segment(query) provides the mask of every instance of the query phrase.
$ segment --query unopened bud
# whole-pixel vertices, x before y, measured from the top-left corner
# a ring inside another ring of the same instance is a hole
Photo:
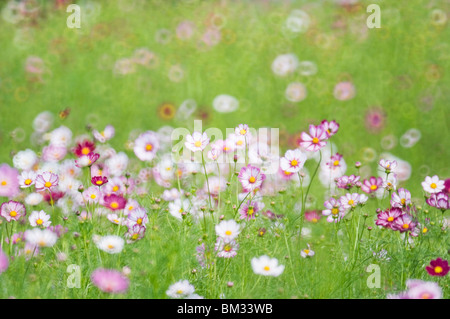
[[[360,168],[362,164],[360,163],[362,162],[357,161],[356,163],[355,161],[355,166],[356,168]]]

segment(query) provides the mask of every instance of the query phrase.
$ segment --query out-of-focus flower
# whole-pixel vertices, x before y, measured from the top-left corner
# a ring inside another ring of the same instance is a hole
[[[108,293],[117,294],[124,293],[128,290],[129,284],[129,279],[125,276],[119,271],[115,270],[99,268],[94,271],[91,276],[92,283],[102,291]]]
[[[251,262],[252,268],[255,274],[266,276],[272,276],[277,277],[283,273],[285,266],[283,265],[279,265],[278,260],[275,258],[271,258],[266,255],[264,255],[257,258],[252,258]]]

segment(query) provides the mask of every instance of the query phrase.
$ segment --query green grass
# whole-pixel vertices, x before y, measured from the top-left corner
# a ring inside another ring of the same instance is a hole
[[[48,110],[56,115],[54,127],[64,125],[72,129],[75,135],[84,134],[88,124],[100,129],[109,124],[115,125],[116,135],[110,145],[123,151],[132,131],[157,130],[164,125],[192,128],[198,113],[184,120],[163,120],[158,115],[158,106],[168,101],[177,107],[187,99],[194,99],[207,115],[202,128],[217,127],[223,130],[245,123],[254,128],[269,127],[280,128],[282,151],[293,147],[287,144],[288,137],[306,130],[310,123],[318,124],[322,119],[336,120],[341,126],[333,140],[349,165],[348,174],[357,173],[352,164],[358,160],[368,167],[367,176],[376,175],[378,156],[384,151],[380,143],[385,136],[392,135],[398,140],[411,127],[421,131],[421,140],[410,149],[399,144],[387,151],[412,164],[411,178],[400,185],[410,190],[417,201],[423,202],[420,182],[427,176],[439,175],[441,179],[450,177],[448,160],[450,156],[449,129],[450,66],[446,47],[450,34],[449,25],[434,26],[430,17],[431,10],[438,8],[450,13],[450,6],[444,3],[432,8],[427,7],[428,1],[415,0],[404,2],[361,1],[360,10],[349,12],[328,1],[309,3],[302,1],[260,3],[249,1],[144,1],[129,11],[121,10],[117,1],[94,1],[102,7],[97,16],[82,21],[82,29],[67,29],[65,10],[54,10],[50,1],[41,1],[41,13],[34,23],[24,22],[12,24],[0,19],[0,162],[12,165],[12,153],[29,148],[40,151],[39,146],[31,146],[32,121],[41,111]],[[0,297],[35,298],[105,298],[90,282],[89,277],[93,270],[102,265],[120,269],[126,265],[132,269],[130,291],[121,298],[165,298],[168,286],[181,279],[189,279],[201,296],[217,299],[223,292],[227,298],[382,298],[396,289],[401,291],[407,278],[431,280],[423,267],[438,256],[446,258],[449,245],[448,233],[440,231],[438,219],[430,209],[430,214],[436,223],[414,249],[405,249],[392,232],[374,229],[369,238],[366,230],[357,263],[343,262],[334,227],[323,220],[313,226],[310,240],[317,255],[310,259],[299,258],[300,250],[307,247],[304,238],[299,243],[297,223],[291,222],[298,213],[293,205],[300,199],[297,187],[284,195],[266,199],[267,207],[274,200],[274,211],[286,215],[285,230],[278,235],[269,232],[263,237],[255,236],[260,227],[270,228],[273,222],[261,217],[249,225],[240,237],[240,249],[236,258],[229,261],[217,260],[213,269],[201,269],[195,258],[195,248],[204,234],[201,224],[190,226],[178,223],[161,207],[149,211],[150,222],[145,239],[127,247],[119,256],[102,255],[91,242],[93,234],[115,232],[115,228],[105,220],[100,224],[80,223],[74,218],[67,220],[69,232],[43,256],[28,262],[19,257],[1,277]],[[281,53],[295,53],[301,61],[313,61],[318,67],[318,73],[308,77],[295,74],[282,79],[271,72],[271,62]],[[112,72],[116,60],[132,56],[138,48],[147,48],[157,55],[159,63],[150,69],[138,65],[135,73],[117,77]],[[210,48],[198,48],[197,43],[210,13],[221,14],[225,19],[222,42]],[[264,253],[276,258],[287,267],[280,278],[258,278],[251,269],[250,259]],[[312,22],[307,32],[291,38],[283,35],[281,25],[293,9],[302,9],[310,15]],[[379,133],[368,131],[365,122],[366,111],[373,106],[381,106],[386,114],[386,125]],[[212,109],[212,101],[218,94],[229,94],[241,101],[237,112],[222,114]],[[41,83],[31,81],[25,70],[25,62],[28,56],[38,56],[45,62],[46,72]],[[351,78],[356,88],[356,97],[348,101],[337,101],[333,95],[333,88],[342,78]],[[285,99],[284,92],[288,84],[298,80],[307,86],[308,96],[304,101],[295,104]],[[365,29],[366,5],[380,3],[382,20],[382,29]],[[367,289],[365,267],[372,263],[381,264],[382,289]],[[71,264],[82,265],[82,289],[68,289],[66,267]],[[176,26],[183,20],[192,20],[197,28],[193,40],[179,41],[175,35]],[[371,250],[387,248],[392,259],[388,264],[373,260]],[[373,226],[375,208],[387,208],[388,202],[373,202],[363,211],[368,213],[367,224]],[[181,65],[185,77],[178,83],[169,80],[168,73],[172,65]],[[316,199],[312,209],[322,209],[322,188],[317,181],[310,192]],[[161,29],[168,29],[173,37],[167,44],[157,43],[156,34]],[[331,26],[338,16],[346,22],[349,29],[339,31]],[[362,154],[368,146],[378,154],[372,161],[364,160]],[[18,32],[30,32],[31,36],[21,47],[17,43]],[[432,110],[425,110],[420,101],[426,95],[433,99]],[[12,139],[10,133],[21,127],[26,134],[23,140]],[[65,262],[55,262],[55,253],[65,251],[69,257]],[[214,242],[213,223],[209,221],[206,242]],[[68,107],[71,111],[67,119],[58,119],[57,114]],[[344,232],[343,243],[345,252],[351,255],[350,243]],[[448,276],[439,282],[448,299]],[[152,184],[149,193],[159,197],[162,189]],[[222,213],[231,218],[231,202],[223,207]],[[143,205],[150,206],[151,196],[138,198]],[[436,78],[429,74],[434,64],[441,73]],[[234,288],[225,287],[228,281],[234,281]],[[74,231],[85,235],[73,239]],[[132,151],[126,150],[131,159],[135,157]],[[315,163],[307,163],[311,172]],[[58,212],[52,224],[58,224]],[[358,32],[367,32],[362,39]],[[83,7],[86,1],[76,1]],[[2,9],[7,1],[0,1]]]

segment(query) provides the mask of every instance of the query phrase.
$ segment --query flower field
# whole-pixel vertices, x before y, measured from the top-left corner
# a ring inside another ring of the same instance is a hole
[[[1,299],[449,299],[450,208],[449,77],[450,2],[417,0],[400,2],[350,0],[316,1],[181,1],[123,1],[12,0],[0,2],[0,293]]]

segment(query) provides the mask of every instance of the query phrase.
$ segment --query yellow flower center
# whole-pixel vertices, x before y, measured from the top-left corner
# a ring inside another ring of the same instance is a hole
[[[133,210],[134,207],[130,205],[128,209],[129,209],[129,211]]]
[[[224,232],[226,233],[225,234],[228,236],[229,236],[233,233],[229,230],[228,230]]]
[[[431,296],[427,293],[424,293],[421,297],[421,299],[430,299]]]
[[[249,208],[247,212],[247,214],[251,216],[252,214],[253,216],[254,210],[253,208]]]
[[[12,211],[8,214],[12,217],[13,217],[17,216],[17,212],[16,211]]]
[[[318,221],[318,219],[316,218],[312,218],[312,222],[315,223],[319,222]]]
[[[319,139],[316,137],[314,137],[312,141],[314,145],[315,144],[318,144],[319,143]]]
[[[43,224],[43,220],[39,218],[39,219],[36,220],[36,224],[38,225],[42,225]]]
[[[110,205],[111,208],[116,209],[120,206],[119,205],[117,202],[112,202]]]
[[[197,141],[194,143],[195,147],[201,147],[202,146],[202,142],[201,141]]]
[[[131,240],[137,240],[139,236],[138,234],[133,234],[131,238],[133,239]]]
[[[245,129],[241,129],[240,132],[241,135],[245,135],[246,134],[246,130]]]
[[[292,165],[290,166],[297,166],[298,165],[298,161],[294,159],[295,160],[292,160],[290,164]]]
[[[223,149],[224,151],[228,151],[230,149],[226,146],[224,146]]]
[[[110,244],[109,243],[107,247],[110,249],[113,249],[114,247],[114,245]]]
[[[269,271],[270,269],[270,267],[269,266],[266,266],[263,268],[265,271]]]
[[[353,205],[354,204],[354,200],[350,199],[348,202],[349,205]]]
[[[232,249],[231,245],[228,244],[224,246],[224,250],[227,252],[231,251]]]
[[[102,185],[103,183],[103,181],[101,180],[97,180],[96,183],[98,185]]]
[[[286,171],[284,171],[284,173],[286,176],[290,176],[292,173],[293,175],[293,173]]]
[[[46,246],[46,245],[45,241],[42,240],[37,244],[42,247]]]
[[[46,182],[45,182],[44,186],[48,188],[50,188],[52,185],[52,183],[48,181]]]
[[[176,293],[179,294],[183,294],[183,290],[180,289],[179,291],[178,289]]]
[[[409,228],[409,224],[405,223],[406,224],[403,224],[402,228],[404,229],[408,229]]]
[[[405,205],[406,201],[406,199],[402,198],[401,200],[401,204],[404,205]]]
[[[372,190],[375,190],[379,187],[377,185],[373,185],[369,188]]]
[[[113,192],[115,192],[119,190],[119,186],[115,185],[117,186],[115,186],[112,188]]]
[[[91,199],[95,199],[96,197],[96,195],[95,194],[91,194],[90,198],[91,196]]]
[[[141,225],[142,223],[142,218],[138,218],[137,220],[137,224]]]
[[[424,229],[422,231],[423,233],[427,233],[428,230],[425,226]]]
[[[333,215],[337,215],[339,213],[339,209],[337,208],[333,208],[331,211],[331,212]]]
[[[256,179],[254,176],[252,176],[249,178],[249,182],[251,183],[255,183]]]
[[[304,252],[307,254],[309,254],[310,250],[308,249],[304,249]]]
[[[145,148],[147,152],[148,151],[152,151],[153,147],[153,145],[151,144],[147,144]]]
[[[333,163],[334,166],[338,166],[340,162],[337,160],[336,159]]]
[[[90,153],[90,149],[88,147],[84,147],[84,149],[83,147],[81,153],[84,155],[88,155]]]
[[[235,143],[240,146],[241,145],[243,144],[243,140],[239,140]]]
[[[26,179],[24,182],[25,185],[30,185],[32,182],[32,180],[30,179]]]
[[[443,268],[439,266],[436,266],[434,270],[435,272],[435,273],[439,274],[440,273],[443,271]]]
[[[388,217],[387,221],[390,222],[392,222],[394,219],[395,218],[391,216],[389,217]]]
[[[119,220],[116,219],[112,220],[116,223],[119,223]]]
[[[434,189],[438,186],[434,183],[431,183],[430,187],[433,189]]]
[[[1,183],[2,187],[3,186],[7,185],[7,183],[4,179]]]

